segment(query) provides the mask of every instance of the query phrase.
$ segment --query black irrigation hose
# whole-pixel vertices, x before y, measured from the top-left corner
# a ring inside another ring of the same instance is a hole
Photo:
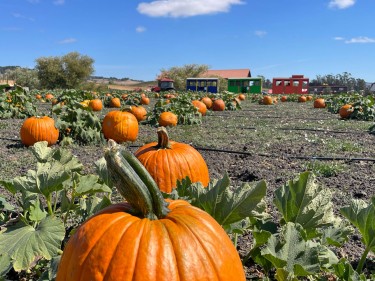
[[[283,130],[287,131],[289,130],[306,131],[321,132],[328,133],[349,134],[367,134],[370,132],[368,131],[340,131],[332,130],[334,131],[321,129],[302,128],[301,128],[275,128],[279,130]]]
[[[255,155],[264,157],[279,158],[299,159],[306,160],[312,160],[333,161],[337,160],[344,161],[362,161],[375,162],[375,158],[355,158],[339,157],[341,156],[335,157],[311,156],[300,156],[284,154],[284,155],[269,154],[259,153],[253,153],[241,151],[236,151],[220,149],[208,148],[203,147],[193,146],[195,149],[205,151],[223,152],[224,153],[238,154],[251,156]]]
[[[328,118],[303,118],[293,117],[275,116],[256,116],[242,115],[238,115],[220,114],[216,114],[214,115],[206,115],[206,117],[245,117],[249,118],[250,117],[255,117],[261,119],[282,119],[280,118],[291,120],[304,120],[308,121],[309,120],[317,121],[328,120],[332,120]]]
[[[209,151],[225,153],[236,154],[251,156],[255,156],[254,155],[258,156],[276,158],[287,158],[291,159],[312,160],[333,161],[337,160],[350,162],[353,161],[360,161],[375,162],[375,158],[355,158],[339,157],[341,156],[335,157],[311,156],[298,156],[285,154],[283,155],[270,154],[258,153],[253,153],[242,151],[236,151],[221,149],[209,148],[196,146],[192,145],[195,149],[203,151]],[[128,147],[134,148],[138,148],[142,146],[138,145],[129,145]]]

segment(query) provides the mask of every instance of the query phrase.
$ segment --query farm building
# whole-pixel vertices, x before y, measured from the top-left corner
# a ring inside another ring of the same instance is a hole
[[[309,78],[304,77],[304,75],[292,75],[292,77],[284,78],[273,78],[272,87],[272,93],[275,94],[304,94],[308,93],[309,82]]]

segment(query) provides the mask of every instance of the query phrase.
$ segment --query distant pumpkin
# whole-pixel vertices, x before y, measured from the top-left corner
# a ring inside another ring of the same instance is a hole
[[[272,105],[274,101],[274,99],[270,96],[267,95],[263,97],[263,101],[262,99],[264,105]]]
[[[325,100],[322,98],[317,98],[316,100],[315,98],[314,104],[314,108],[324,108],[326,107]]]
[[[204,116],[206,115],[207,109],[206,105],[202,102],[198,100],[193,100],[192,103],[194,107],[196,107],[203,117]]]
[[[344,119],[349,118],[352,113],[354,110],[353,106],[350,104],[346,104],[344,105],[339,109],[339,113],[340,117]]]
[[[175,114],[171,112],[164,112],[162,113],[161,113],[158,119],[158,122],[159,126],[165,126],[163,127],[172,126],[176,126],[178,122],[178,116]]]
[[[213,102],[212,106],[212,110],[215,111],[224,111],[225,109],[225,102],[221,99],[215,99]]]
[[[207,109],[211,109],[213,102],[211,98],[208,97],[204,97],[200,100],[206,105]]]
[[[92,99],[94,100],[90,100],[89,105],[90,108],[94,111],[101,111],[103,107],[103,104],[101,100],[99,99]]]
[[[121,102],[119,98],[115,97],[114,99],[113,97],[110,101],[110,107],[116,108],[120,108],[121,106]]]
[[[114,110],[106,114],[103,120],[102,127],[102,131],[106,139],[112,139],[118,143],[129,141],[133,141],[137,140],[139,127],[138,126],[138,121],[132,113],[124,111]]]
[[[49,146],[54,144],[57,142],[59,135],[59,130],[55,126],[54,120],[50,117],[46,116],[38,117],[39,116],[34,116],[26,119],[22,125],[20,131],[21,142],[27,146],[31,146],[40,141],[47,141]]]

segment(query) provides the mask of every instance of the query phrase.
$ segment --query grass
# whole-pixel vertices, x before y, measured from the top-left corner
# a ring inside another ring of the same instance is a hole
[[[306,163],[305,166],[307,170],[312,172],[316,175],[318,176],[329,177],[335,176],[341,172],[345,171],[345,165],[341,163],[333,161],[326,162],[314,160],[313,160]]]

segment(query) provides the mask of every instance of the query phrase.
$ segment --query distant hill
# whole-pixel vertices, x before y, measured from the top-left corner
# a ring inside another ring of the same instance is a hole
[[[0,74],[3,73],[4,73],[8,70],[13,70],[17,68],[19,68],[19,66],[0,66]]]

